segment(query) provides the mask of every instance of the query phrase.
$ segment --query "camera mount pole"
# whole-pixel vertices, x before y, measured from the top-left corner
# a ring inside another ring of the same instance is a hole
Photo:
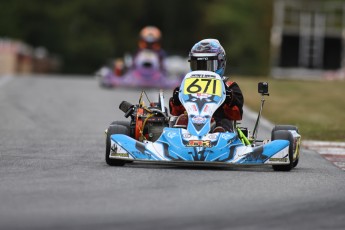
[[[251,138],[253,141],[253,143],[255,143],[257,139],[257,132],[260,121],[261,116],[265,100],[264,96],[269,96],[269,93],[263,92],[261,93],[262,97],[261,100],[261,104],[257,119],[254,127],[253,133],[251,137]]]

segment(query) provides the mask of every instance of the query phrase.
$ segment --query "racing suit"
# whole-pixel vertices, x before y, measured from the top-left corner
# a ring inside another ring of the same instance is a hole
[[[228,81],[225,83],[226,89],[226,98],[223,104],[217,109],[213,115],[213,117],[216,123],[216,127],[222,127],[226,131],[233,131],[233,121],[242,120],[244,99],[240,88],[236,82]],[[169,100],[169,107],[171,115],[178,116],[184,114],[185,110],[178,97],[179,87],[174,88],[173,96]]]

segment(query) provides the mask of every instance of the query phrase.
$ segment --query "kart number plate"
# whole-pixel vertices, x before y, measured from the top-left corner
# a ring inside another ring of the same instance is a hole
[[[184,94],[204,94],[215,95],[220,97],[221,95],[222,88],[221,87],[221,83],[222,83],[219,79],[203,78],[189,78],[185,80],[184,89]]]

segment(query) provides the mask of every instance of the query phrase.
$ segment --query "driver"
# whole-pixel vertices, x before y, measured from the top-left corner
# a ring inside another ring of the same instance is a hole
[[[135,56],[136,58],[142,50],[149,50],[154,52],[158,56],[160,69],[164,71],[165,69],[164,64],[164,60],[166,56],[165,52],[161,47],[161,39],[162,35],[160,30],[157,27],[153,26],[146,26],[140,31],[139,36],[138,46],[138,50]]]
[[[165,65],[164,60],[165,62],[166,53],[161,47],[161,40],[162,36],[161,32],[157,27],[153,26],[146,26],[140,30],[140,34],[139,32],[138,48],[133,56],[133,63],[125,65],[124,60],[120,59],[115,60],[114,65],[114,71],[115,75],[119,76],[123,75],[125,68],[133,68],[137,67],[137,63],[141,63],[142,54],[140,55],[143,51],[147,50],[152,52],[156,55],[158,60],[154,64],[155,66],[159,66],[159,69],[164,72],[166,71]]]
[[[233,131],[233,121],[242,120],[244,99],[240,88],[237,83],[229,80],[229,77],[224,76],[224,73],[226,65],[226,56],[224,48],[222,47],[217,39],[205,39],[196,43],[192,48],[189,54],[190,67],[192,71],[201,70],[213,71],[221,76],[225,85],[226,91],[226,98],[224,102],[215,112],[213,116],[216,123],[216,126],[212,132],[218,132]],[[179,91],[179,87],[174,89],[173,94],[169,101],[169,107],[171,115],[178,116],[184,114],[185,110],[178,97]],[[183,119],[186,123],[186,118]]]

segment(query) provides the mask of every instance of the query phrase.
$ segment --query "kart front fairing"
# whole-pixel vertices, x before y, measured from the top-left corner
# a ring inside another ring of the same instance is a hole
[[[154,142],[146,141],[140,142],[128,136],[121,134],[117,134],[111,135],[111,149],[109,158],[119,159],[133,161],[137,160],[157,162],[213,163],[254,165],[253,164],[289,164],[289,141],[285,140],[276,140],[260,146],[254,147],[250,145],[245,145],[238,137],[237,132],[214,133],[210,133],[210,128],[211,118],[216,109],[222,104],[225,99],[225,88],[220,76],[215,73],[207,71],[193,71],[185,76],[180,88],[179,97],[188,114],[188,122],[187,129],[181,128],[168,127],[164,128],[161,136]]]
[[[264,145],[256,147],[246,146],[238,139],[237,134],[228,132],[224,133],[214,133],[205,135],[200,140],[198,136],[193,136],[184,129],[176,128],[165,128],[160,138],[155,142],[146,141],[142,142],[137,141],[125,135],[119,134],[115,134],[111,136],[111,149],[110,158],[129,160],[158,161],[166,162],[207,163],[240,164],[272,164],[276,163],[289,162],[288,155],[289,142],[285,140],[276,140]]]

